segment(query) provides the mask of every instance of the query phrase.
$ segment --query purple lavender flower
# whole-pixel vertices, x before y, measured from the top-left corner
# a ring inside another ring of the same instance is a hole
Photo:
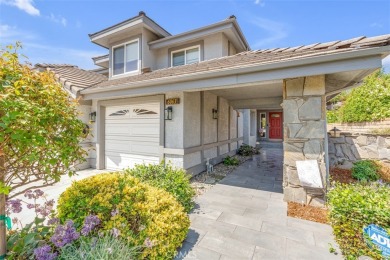
[[[72,242],[80,237],[80,235],[76,230],[74,226],[74,224],[72,220],[68,220],[64,225],[59,225],[57,226],[53,235],[50,240],[57,247],[63,247],[63,246]]]
[[[59,219],[57,218],[52,218],[48,220],[47,224],[50,225],[55,225],[59,224]]]
[[[114,228],[111,230],[111,234],[116,238],[119,237],[120,233],[120,230],[116,229],[118,228]]]
[[[16,199],[14,200],[8,200],[6,203],[7,209],[7,213],[20,213],[22,210],[22,204],[20,199]]]
[[[86,217],[84,221],[84,225],[81,231],[81,234],[85,236],[87,236],[94,228],[100,224],[100,219],[95,215],[90,215]]]
[[[29,204],[31,203],[27,204],[27,208],[30,209],[35,208],[35,205],[33,204]]]
[[[57,253],[52,253],[52,248],[48,245],[44,245],[44,246],[36,248],[34,251],[34,255],[37,260],[53,260],[57,257]]]
[[[113,217],[119,214],[119,210],[117,208],[111,212],[111,214]]]

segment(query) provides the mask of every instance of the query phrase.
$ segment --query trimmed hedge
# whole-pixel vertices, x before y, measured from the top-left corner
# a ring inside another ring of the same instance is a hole
[[[365,255],[369,256],[375,259],[382,259],[378,250],[372,250],[368,248],[363,238],[363,227],[372,224],[378,225],[390,231],[390,186],[377,183],[372,183],[369,185],[361,183],[349,184],[341,184],[337,183],[334,188],[332,188],[328,194],[329,218],[331,224],[333,228],[333,232],[340,247],[344,255],[348,259],[356,259],[360,256]]]
[[[125,174],[131,175],[152,186],[160,188],[172,194],[183,207],[185,208],[186,212],[190,212],[194,205],[193,199],[195,192],[191,186],[189,181],[190,175],[183,169],[174,168],[171,164],[164,165],[163,161],[160,165],[151,165],[153,164],[145,165],[136,165],[134,168],[125,170]]]
[[[176,249],[181,245],[187,234],[190,222],[183,208],[172,195],[165,191],[142,182],[138,179],[127,174],[119,173],[106,173],[90,177],[73,183],[60,197],[58,207],[58,216],[62,222],[68,219],[72,219],[77,225],[81,226],[85,217],[92,214],[97,215],[101,221],[102,230],[127,240],[130,245],[143,246],[142,258],[157,259],[172,259],[176,253]]]

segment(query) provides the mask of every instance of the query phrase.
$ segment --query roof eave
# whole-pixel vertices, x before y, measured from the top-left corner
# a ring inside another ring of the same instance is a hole
[[[96,44],[105,48],[109,47],[99,42],[102,38],[108,37],[112,34],[116,32],[119,32],[123,30],[139,24],[144,24],[144,26],[161,37],[164,37],[171,36],[171,34],[151,19],[145,15],[141,15],[134,17],[119,23],[97,32],[96,33],[88,34],[90,41]]]
[[[244,36],[235,18],[231,18],[209,25],[203,27],[188,31],[175,35],[156,40],[148,43],[150,49],[159,49],[165,47],[171,46],[177,43],[184,42],[192,40],[225,30],[229,29],[233,29],[234,33],[238,39],[241,45],[242,49],[249,50],[249,45]]]

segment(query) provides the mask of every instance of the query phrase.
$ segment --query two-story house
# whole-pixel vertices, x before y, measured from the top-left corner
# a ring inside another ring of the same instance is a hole
[[[295,161],[316,160],[324,185],[327,179],[327,167],[326,98],[347,88],[356,86],[364,76],[381,67],[381,60],[390,53],[390,35],[386,35],[368,38],[364,37],[302,46],[251,51],[234,15],[220,22],[179,34],[172,35],[141,11],[137,16],[89,35],[92,42],[108,50],[106,55],[93,58],[94,63],[102,68],[91,71],[82,70],[74,66],[45,64],[37,65],[53,71],[64,86],[75,97],[80,98],[80,108],[84,113],[84,121],[92,121],[90,127],[94,130],[89,144],[95,149],[90,154],[87,165],[99,169],[121,169],[141,163],[157,163],[166,160],[195,174],[205,170],[207,161],[214,165],[228,155],[232,155],[242,143],[256,145],[256,138],[263,138],[283,142],[284,156],[284,192],[286,200],[306,201],[306,188],[300,184]]]

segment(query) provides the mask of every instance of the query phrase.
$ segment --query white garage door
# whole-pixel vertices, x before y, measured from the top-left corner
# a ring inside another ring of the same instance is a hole
[[[159,150],[160,128],[160,103],[144,103],[143,104],[116,106],[111,106],[106,108],[105,146],[105,165],[107,169],[121,169],[129,167],[134,167],[135,164],[150,163],[159,163]]]

